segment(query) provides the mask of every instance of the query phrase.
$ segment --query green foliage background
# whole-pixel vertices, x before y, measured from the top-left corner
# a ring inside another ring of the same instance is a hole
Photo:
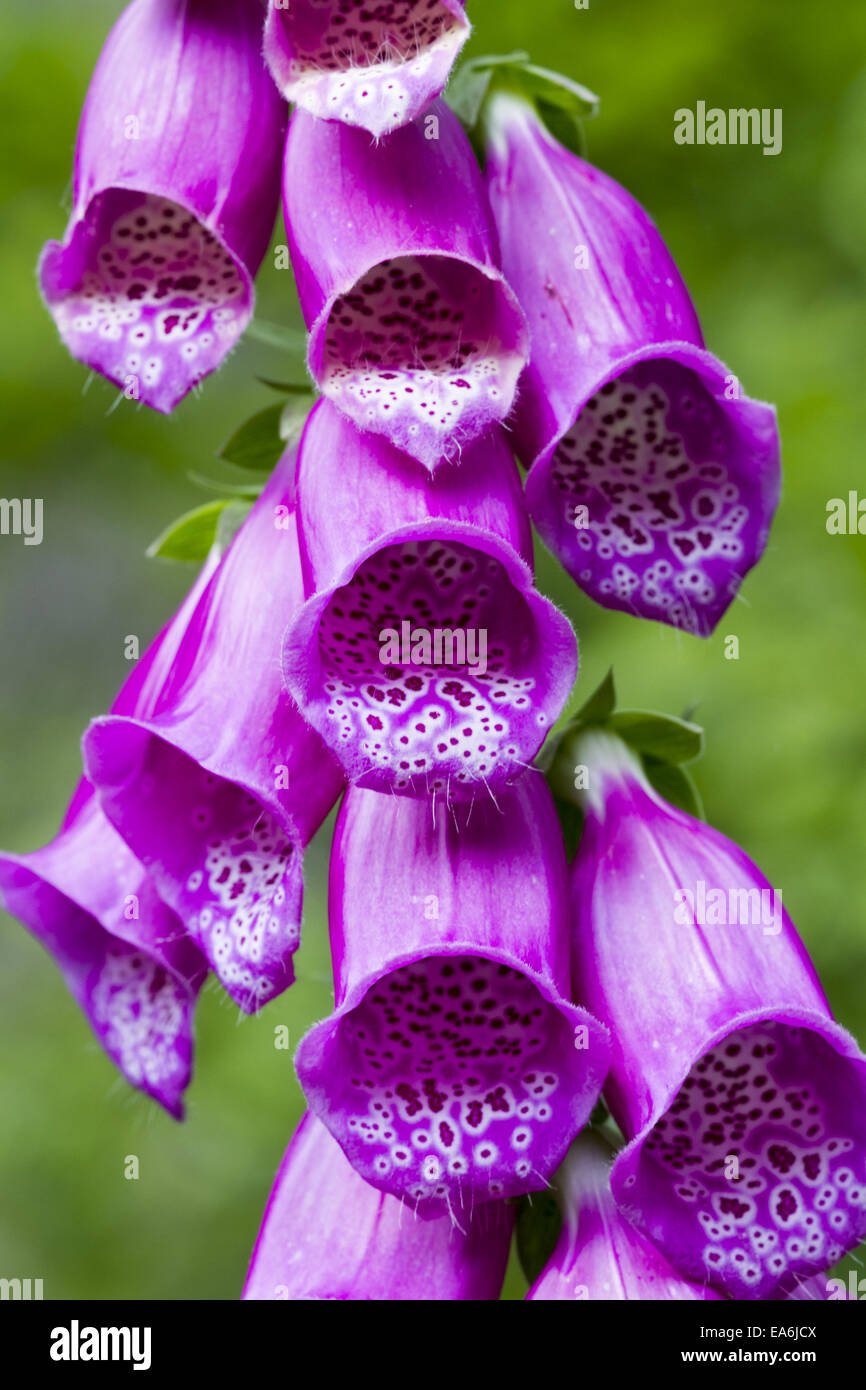
[[[692,0],[593,0],[581,11],[568,0],[469,0],[476,31],[470,53],[528,47],[537,62],[562,69],[601,94],[601,115],[587,127],[590,157],[630,187],[656,217],[693,291],[709,342],[755,396],[779,403],[786,470],[784,498],[767,555],[715,637],[704,642],[593,607],[540,551],[539,581],[572,617],[582,645],[581,701],[613,663],[623,702],[679,712],[695,704],[708,733],[708,753],[696,771],[710,820],[746,847],[778,888],[806,939],[840,1020],[866,1040],[866,855],[863,840],[866,806],[866,537],[830,537],[825,530],[826,500],[863,485],[866,233],[866,69],[866,10],[861,1],[697,4]],[[39,301],[33,270],[41,243],[64,230],[77,117],[92,65],[120,0],[41,0],[37,6],[2,0],[0,11],[0,122],[7,141],[2,171],[2,495],[44,497],[46,536],[40,548],[0,538],[0,844],[15,852],[33,849],[53,835],[79,772],[78,738],[90,717],[105,709],[125,674],[124,635],[149,640],[180,598],[190,573],[144,559],[144,547],[174,515],[204,500],[185,474],[220,470],[213,455],[243,417],[272,400],[253,378],[296,369],[268,347],[245,342],[219,376],[168,420],[116,399],[117,393],[68,357]],[[274,1048],[274,1026],[287,1023],[293,1043],[332,1006],[325,914],[326,836],[311,850],[299,983],[255,1020],[243,1020],[214,986],[202,997],[188,1122],[178,1127],[116,1078],[42,948],[7,916],[0,925],[0,1275],[44,1278],[46,1297],[236,1298],[274,1170],[301,1111],[289,1054]],[[679,147],[673,143],[673,111],[701,99],[710,105],[783,108],[784,148],[776,159],[757,148]],[[269,320],[299,323],[293,286],[270,259],[260,277],[260,314]],[[122,1178],[127,1154],[140,1156],[140,1181]],[[727,633],[740,637],[740,660],[723,659]],[[511,1271],[508,1296],[522,1297],[520,1276]]]

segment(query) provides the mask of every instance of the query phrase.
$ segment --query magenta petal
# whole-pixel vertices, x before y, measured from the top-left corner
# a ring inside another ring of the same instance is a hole
[[[377,1187],[403,1199],[425,1217],[471,1210],[482,1201],[542,1188],[594,1105],[608,1066],[608,1037],[592,1016],[569,1001],[566,862],[553,802],[541,776],[532,771],[499,799],[433,815],[429,802],[350,789],[339,814],[331,860],[330,919],[336,1011],[306,1034],[296,1054],[296,1068],[310,1109],[329,1128],[360,1175]]]
[[[457,1225],[446,1215],[425,1222],[414,1217],[401,1202],[366,1183],[348,1162],[337,1143],[319,1121],[307,1114],[301,1121],[282,1162],[267,1205],[243,1293],[244,1300],[440,1301],[497,1300],[504,1280],[515,1212],[507,1203],[486,1203]]]
[[[359,434],[328,402],[319,403],[302,438],[298,474],[299,529],[308,600],[287,627],[283,669],[288,686],[304,714],[340,760],[350,780],[372,788],[416,794],[441,792],[448,800],[464,799],[509,785],[529,764],[570,693],[576,671],[576,643],[569,622],[533,587],[530,535],[516,467],[498,431],[465,451],[462,465],[444,467],[432,478],[380,439]],[[388,646],[387,632],[414,634],[418,645],[398,651]]]
[[[107,815],[152,874],[164,898],[175,908],[229,993],[246,1010],[251,1012],[284,990],[293,980],[292,957],[300,939],[303,850],[338,798],[344,781],[334,760],[283,690],[278,660],[283,626],[303,597],[294,515],[291,510],[293,458],[285,457],[214,574],[169,628],[171,653],[162,650],[155,667],[122,694],[111,715],[94,721],[84,739],[85,764]]]
[[[563,1213],[563,1226],[555,1251],[526,1296],[529,1301],[718,1300],[720,1295],[706,1286],[698,1286],[682,1279],[654,1246],[629,1223],[617,1208],[609,1187],[613,1149],[596,1131],[587,1130],[575,1141],[553,1182]]]
[[[634,755],[610,734],[594,733],[580,740],[575,756],[589,771],[585,825],[574,868],[575,993],[610,1029],[614,1054],[605,1096],[628,1144],[614,1165],[612,1188],[624,1211],[686,1277],[737,1298],[775,1297],[833,1264],[866,1236],[866,1061],[853,1039],[833,1020],[810,961],[775,890],[741,850],[712,828],[669,806],[650,788]]]
[[[529,345],[523,314],[498,267],[496,235],[475,157],[458,120],[440,101],[428,113],[376,145],[365,132],[295,112],[289,127],[284,166],[284,204],[290,251],[304,317],[310,331],[309,368],[317,384],[361,429],[379,434],[433,470],[443,461],[459,459],[462,447],[508,416]]]
[[[291,0],[290,5],[270,0],[265,30],[265,56],[282,95],[315,117],[342,121],[380,137],[418,116],[444,88],[454,62],[471,31],[461,0],[387,0],[372,7],[363,0]]]
[[[279,198],[279,169],[287,115],[260,56],[262,17],[258,0],[133,0],[114,26],[97,65],[82,116],[77,145],[73,212],[63,243],[49,242],[40,261],[41,290],[69,352],[120,386],[128,396],[167,413],[233,349],[253,314],[253,280],[268,244]]]
[[[29,855],[0,855],[0,895],[7,910],[21,920],[54,957],[71,993],[87,1017],[102,1047],[132,1085],[155,1098],[175,1119],[183,1118],[183,1094],[191,1074],[193,1008],[207,967],[173,912],[158,897],[150,879],[102,814],[89,786],[82,782],[61,831],[49,845]]]
[[[518,454],[531,469],[527,484],[527,504],[542,537],[582,589],[604,606],[668,623],[703,637],[711,633],[764,549],[780,490],[779,444],[774,409],[744,396],[737,378],[705,348],[693,306],[675,264],[649,216],[621,186],[556,143],[524,102],[503,96],[493,102],[487,167],[489,194],[501,238],[503,267],[526,312],[532,337],[531,362],[523,375],[514,424]]]

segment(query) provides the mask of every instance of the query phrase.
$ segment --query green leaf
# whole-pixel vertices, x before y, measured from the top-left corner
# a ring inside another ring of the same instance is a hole
[[[194,471],[189,471],[186,476],[193,483],[204,490],[225,498],[232,496],[241,498],[254,499],[264,490],[265,481],[253,481],[242,484],[234,484],[218,479],[211,479]]]
[[[527,1281],[531,1284],[538,1278],[553,1253],[559,1237],[562,1223],[561,1211],[555,1197],[548,1191],[541,1191],[521,1198],[516,1223],[516,1247],[521,1266]]]
[[[531,103],[556,139],[575,153],[583,154],[585,150],[581,121],[597,114],[599,100],[590,90],[560,73],[532,64],[527,53],[518,51],[504,56],[483,56],[462,63],[447,89],[446,98],[477,146],[480,128],[483,124],[485,102],[497,92],[510,91]]]
[[[312,389],[309,381],[298,383],[285,382],[263,377],[256,377],[258,381],[270,389],[283,394],[302,395],[312,395]]]
[[[303,331],[257,318],[254,318],[247,327],[246,333],[252,339],[285,352],[306,356],[307,336]]]
[[[460,66],[483,71],[502,67],[517,66],[529,63],[530,59],[529,52],[522,50],[516,50],[506,55],[480,55],[469,60]]]
[[[294,443],[299,439],[314,401],[312,393],[308,392],[306,397],[292,395],[282,408],[279,428],[283,449],[289,443]]]
[[[216,538],[221,515],[232,502],[225,498],[208,503],[185,514],[170,524],[145,550],[148,557],[186,563],[202,563],[207,556]]]
[[[576,851],[582,829],[581,797],[574,785],[581,736],[588,726],[600,726],[620,738],[639,754],[649,780],[663,798],[701,820],[704,814],[699,793],[690,775],[678,765],[694,761],[702,755],[704,746],[704,730],[689,720],[645,710],[616,710],[616,691],[612,667],[599,686],[556,738],[548,740],[535,763],[546,777],[554,799],[569,857]]]
[[[573,717],[559,735],[546,741],[535,763],[546,777],[556,803],[569,855],[575,851],[582,826],[582,813],[575,801],[574,788],[575,766],[574,744],[576,735],[588,724],[604,724],[616,706],[616,696],[612,667],[598,687]]]
[[[586,724],[594,724],[604,722],[614,711],[616,704],[616,694],[613,671],[611,667],[603,680],[590,697],[580,709],[575,717],[575,722]]]
[[[599,1099],[593,1109],[590,1116],[589,1125],[595,1127],[600,1127],[606,1124],[610,1119],[609,1111],[603,1100]]]
[[[245,421],[221,449],[219,457],[239,467],[248,469],[271,470],[283,452],[284,442],[280,432],[281,417],[285,408],[281,402],[267,407]]]
[[[560,73],[528,63],[510,65],[507,71],[518,70],[521,87],[526,94],[549,106],[558,108],[575,118],[592,118],[598,113],[599,98],[587,88]]]
[[[466,62],[461,65],[450,82],[445,92],[445,100],[466,129],[473,129],[476,125],[491,82],[492,74],[489,68],[478,68],[474,62]]]
[[[702,755],[704,744],[704,735],[701,727],[684,720],[650,711],[630,710],[613,713],[607,721],[607,726],[638,752],[671,763],[691,762]]]
[[[559,819],[566,851],[567,858],[571,861],[576,853],[583,827],[584,816],[582,811],[575,801],[564,799],[556,794],[556,790],[552,787],[555,808]]]
[[[229,463],[244,469],[271,471],[282,455],[287,444],[299,438],[314,399],[309,387],[300,389],[292,387],[288,400],[268,406],[245,421],[235,432],[223,447],[218,456]]]
[[[252,502],[235,499],[228,502],[219,515],[214,542],[220,554],[224,554],[239,529],[252,509]]]
[[[704,819],[704,809],[698,790],[691,776],[685,768],[659,759],[644,756],[643,763],[644,769],[651,784],[661,797],[673,805],[698,819]]]
[[[551,135],[562,145],[572,153],[582,158],[586,158],[587,148],[582,122],[571,113],[539,99],[537,103],[538,112]]]
[[[146,551],[147,556],[175,562],[201,564],[206,558],[215,545],[220,554],[224,553],[253,506],[253,499],[229,498],[224,497],[197,508],[176,519],[151,544]]]

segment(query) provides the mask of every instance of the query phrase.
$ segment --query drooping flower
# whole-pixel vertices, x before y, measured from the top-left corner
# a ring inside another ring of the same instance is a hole
[[[608,1067],[606,1033],[586,1011],[569,1003],[567,872],[561,834],[550,794],[538,773],[530,772],[495,804],[488,800],[436,814],[430,802],[350,788],[340,810],[332,853],[329,904],[336,1011],[306,1034],[296,1054],[296,1069],[310,1109],[329,1129],[361,1176],[428,1217],[472,1211],[480,1202],[542,1188],[593,1107]]]
[[[127,396],[167,413],[232,350],[253,314],[253,279],[265,252],[276,215],[286,113],[261,57],[262,16],[258,0],[132,0],[113,28],[96,67],[82,115],[76,152],[73,212],[63,243],[51,242],[44,249],[39,269],[42,291],[65,344],[76,357],[117,384]]]
[[[265,30],[265,56],[283,96],[314,116],[345,122],[381,137],[419,115],[444,88],[454,62],[470,32],[462,0],[382,0],[373,6],[362,0],[270,0]]]
[[[488,189],[501,240],[503,267],[530,321],[531,361],[522,378],[514,426],[518,453],[529,470],[527,504],[541,535],[581,588],[603,606],[666,622],[703,637],[711,633],[764,548],[781,486],[775,410],[744,395],[736,377],[705,348],[698,319],[675,263],[648,215],[619,184],[558,144],[524,100],[501,93],[491,98],[486,124]]]
[[[183,1094],[191,1075],[193,1009],[207,966],[175,915],[158,897],[152,882],[102,814],[88,782],[81,782],[57,837],[44,848],[26,855],[0,854],[0,896],[7,911],[21,920],[54,957],[70,990],[106,1053],[132,1085],[155,1098],[175,1119],[183,1118]]]
[[[292,500],[295,456],[288,451],[195,604],[174,621],[172,657],[154,664],[121,709],[94,721],[84,739],[85,765],[107,815],[153,876],[163,897],[177,912],[231,997],[250,1013],[283,991],[293,980],[292,956],[299,943],[303,881],[303,850],[338,798],[344,781],[335,762],[284,691],[280,671],[280,642],[286,621],[301,602],[303,590]]]
[[[597,1130],[586,1129],[574,1143],[553,1182],[562,1211],[563,1225],[557,1246],[541,1275],[533,1284],[526,1297],[533,1301],[694,1300],[718,1300],[721,1296],[706,1285],[699,1286],[682,1279],[659,1252],[618,1210],[610,1190],[610,1173],[615,1150]]]
[[[287,1150],[267,1204],[243,1293],[244,1300],[440,1301],[497,1300],[504,1282],[515,1211],[508,1203],[486,1202],[457,1225],[446,1215],[423,1222],[400,1201],[376,1189],[359,1176],[324,1126],[309,1114],[303,1118]]]
[[[528,347],[525,320],[499,269],[496,234],[476,160],[459,122],[441,101],[377,146],[365,132],[295,111],[290,123],[284,165],[284,205],[290,252],[305,322],[310,330],[308,365],[317,384],[361,429],[382,435],[433,470],[442,460],[459,459],[462,447],[508,415]]]
[[[72,994],[88,1018],[100,1044],[130,1082],[158,1100],[178,1120],[183,1116],[182,1096],[191,1075],[193,1006],[208,966],[175,914],[157,894],[155,883],[106,818],[86,777],[78,786],[58,835],[50,844],[29,855],[0,855],[0,894],[8,911],[20,919],[54,956]],[[172,623],[162,631],[133,670],[116,699],[115,710],[122,714],[135,707],[138,691],[161,670],[169,668],[176,654],[178,637],[211,579],[218,559],[212,551]]]
[[[576,639],[566,619],[532,585],[530,533],[516,468],[499,431],[465,450],[462,464],[442,467],[433,478],[379,437],[361,434],[327,401],[314,407],[301,442],[297,484],[300,540],[308,600],[287,629],[283,666],[289,688],[304,714],[341,761],[351,781],[374,788],[460,800],[508,785],[529,764],[568,696],[576,671]]]
[[[811,963],[776,890],[741,850],[712,828],[667,804],[651,788],[636,757],[609,731],[585,732],[575,743],[575,762],[586,769],[585,820],[573,876],[575,995],[610,1028],[613,1056],[605,1097],[628,1143],[613,1167],[612,1192],[627,1215],[686,1277],[737,1298],[777,1297],[833,1263],[866,1236],[866,1061],[853,1039],[834,1021]]]

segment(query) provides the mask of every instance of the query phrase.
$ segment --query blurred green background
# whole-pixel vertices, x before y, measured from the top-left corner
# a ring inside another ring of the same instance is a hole
[[[866,9],[860,0],[837,0],[830,11],[807,0],[698,6],[689,0],[591,0],[585,11],[566,0],[469,0],[476,29],[469,53],[529,47],[536,61],[565,71],[601,94],[601,115],[587,127],[590,157],[630,187],[659,222],[695,297],[709,342],[753,395],[779,404],[786,471],[784,496],[767,555],[715,636],[704,642],[593,607],[539,552],[539,581],[573,619],[582,646],[581,700],[613,663],[623,703],[679,711],[696,704],[709,747],[696,772],[710,820],[748,849],[778,888],[812,951],[838,1018],[866,1041],[866,719],[866,538],[827,535],[826,500],[864,490],[866,276]],[[34,269],[40,245],[64,230],[77,117],[91,68],[120,0],[2,2],[0,9],[0,121],[7,140],[2,172],[2,496],[45,498],[45,538],[41,548],[0,537],[0,846],[26,852],[53,836],[79,772],[78,737],[125,677],[124,636],[150,640],[191,581],[189,571],[145,559],[144,548],[171,518],[206,499],[187,478],[188,470],[226,476],[214,453],[245,415],[274,399],[253,378],[295,370],[274,350],[246,341],[219,375],[167,420],[125,401],[68,356],[37,296]],[[288,1054],[274,1048],[274,1028],[287,1023],[293,1044],[332,1006],[325,917],[326,835],[311,850],[299,983],[255,1020],[243,1019],[214,985],[201,998],[188,1121],[178,1127],[115,1076],[42,949],[8,916],[0,923],[0,1275],[43,1278],[46,1298],[237,1298],[271,1179],[302,1107]],[[755,147],[680,147],[673,142],[673,112],[702,98],[710,106],[783,108],[784,151],[772,159]],[[268,259],[260,277],[260,315],[269,320],[298,323],[292,281]],[[140,1181],[122,1177],[127,1154],[140,1157]],[[740,660],[724,660],[726,634],[739,636]],[[512,1270],[507,1293],[520,1298],[525,1286]]]

